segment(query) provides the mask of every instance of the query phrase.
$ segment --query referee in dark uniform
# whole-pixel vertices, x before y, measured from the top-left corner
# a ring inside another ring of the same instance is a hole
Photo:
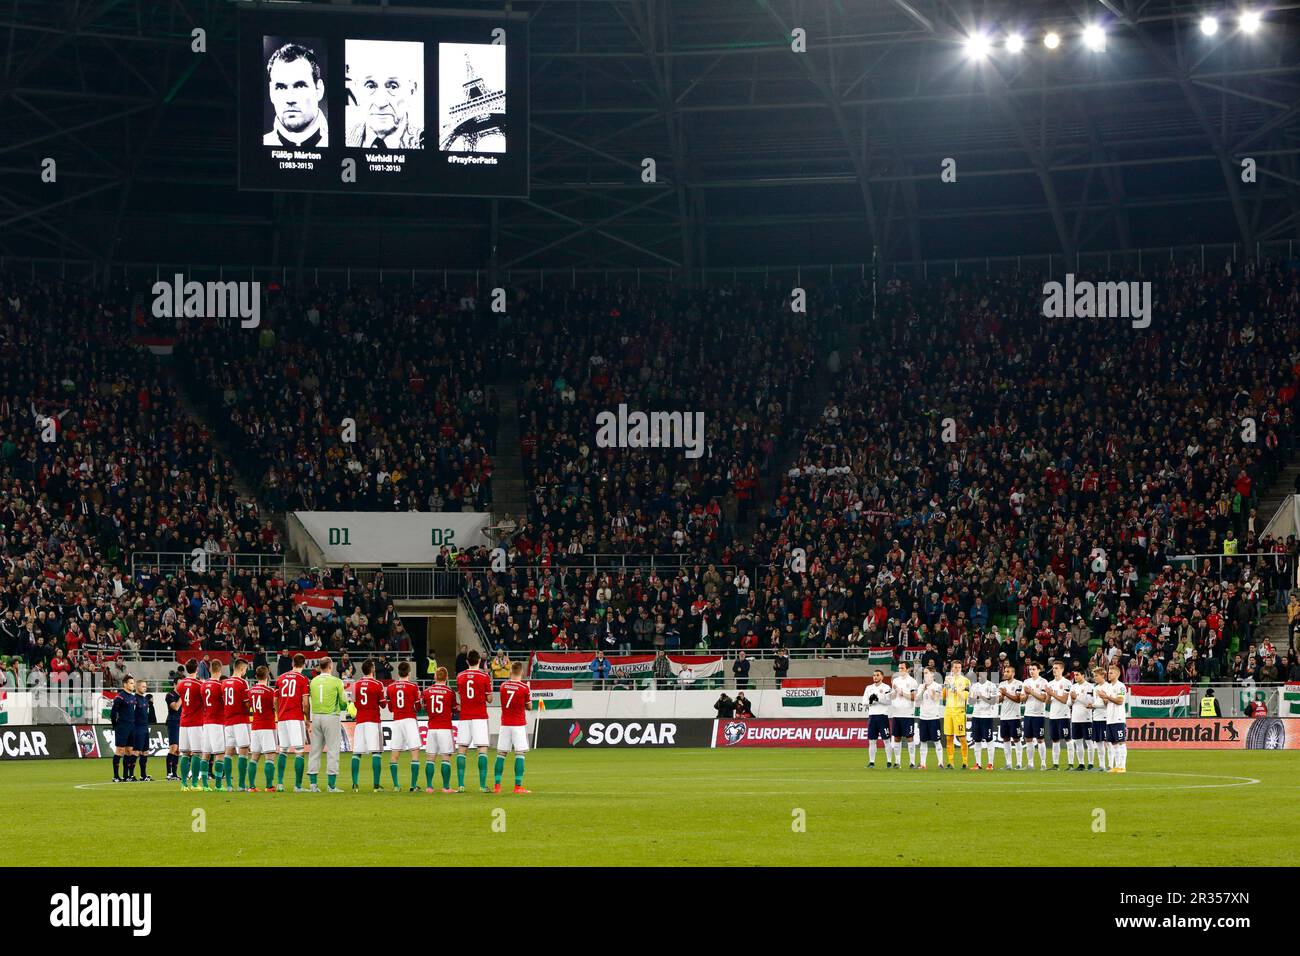
[[[136,709],[136,719],[133,744],[133,760],[139,760],[141,781],[152,781],[147,772],[147,763],[150,753],[149,731],[152,718],[152,698],[147,692],[148,688],[144,679],[137,682],[134,702]]]
[[[180,679],[178,678],[172,689],[165,694],[167,737],[169,749],[166,761],[166,780],[178,780],[177,772],[179,760],[180,724],[181,699],[177,689]]]
[[[130,675],[126,675],[123,680],[121,693],[114,697],[110,713],[110,721],[115,731],[113,766],[113,782],[125,782],[133,779],[134,759],[132,754],[135,732],[136,712],[134,688],[134,680]]]

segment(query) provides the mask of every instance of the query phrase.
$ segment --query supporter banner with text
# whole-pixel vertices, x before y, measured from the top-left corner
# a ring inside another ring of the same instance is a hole
[[[781,702],[783,707],[821,707],[823,702],[825,680],[821,678],[786,678],[781,681]]]
[[[1283,717],[1300,717],[1300,682],[1292,682],[1288,681],[1283,689],[1280,702],[1279,715]]]
[[[533,654],[529,675],[529,679],[558,679],[593,680],[590,664],[595,658],[595,652],[579,652],[538,652]],[[610,680],[628,679],[647,680],[652,676],[655,655],[605,655],[611,666]]]
[[[456,549],[491,546],[484,530],[490,524],[491,514],[484,512],[411,512],[389,513],[328,511],[295,511],[294,516],[310,536],[327,563],[378,564],[431,564],[445,547]]]
[[[1168,685],[1132,685],[1127,688],[1128,713],[1131,718],[1186,718],[1189,714],[1191,687],[1186,684],[1170,684]]]
[[[534,679],[529,681],[531,708],[548,710],[571,709],[573,705],[573,680],[538,680]]]

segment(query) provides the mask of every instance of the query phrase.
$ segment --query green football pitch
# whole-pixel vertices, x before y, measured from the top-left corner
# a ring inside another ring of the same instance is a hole
[[[510,764],[502,794],[479,794],[473,758],[464,794],[370,792],[368,761],[362,768],[362,791],[352,794],[348,758],[342,764],[345,794],[184,793],[172,782],[112,785],[110,761],[6,762],[0,772],[0,802],[10,838],[0,842],[0,866],[189,865],[297,866],[323,858],[310,848],[323,838],[337,849],[331,859],[347,865],[465,866],[470,865],[963,865],[1165,866],[1294,865],[1296,852],[1288,835],[1300,828],[1300,752],[1130,751],[1128,774],[1045,771],[950,771],[865,769],[865,752],[856,750],[610,750],[540,750],[528,756],[527,795],[510,794]],[[150,772],[164,771],[162,758],[152,758]]]

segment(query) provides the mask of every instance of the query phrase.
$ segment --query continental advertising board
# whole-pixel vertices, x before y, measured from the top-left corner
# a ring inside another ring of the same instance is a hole
[[[1131,719],[1127,722],[1128,745],[1135,749],[1229,749],[1270,750],[1300,749],[1300,719],[1269,718]],[[863,719],[752,719],[752,720],[715,720],[711,745],[715,748],[751,747],[788,748],[864,747],[867,742],[867,721]]]

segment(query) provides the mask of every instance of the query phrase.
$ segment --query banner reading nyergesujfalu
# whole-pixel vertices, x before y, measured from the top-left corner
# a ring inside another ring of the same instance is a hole
[[[1130,718],[1185,718],[1189,716],[1190,697],[1191,689],[1188,684],[1171,684],[1169,685],[1132,685],[1127,688],[1127,699]]]

